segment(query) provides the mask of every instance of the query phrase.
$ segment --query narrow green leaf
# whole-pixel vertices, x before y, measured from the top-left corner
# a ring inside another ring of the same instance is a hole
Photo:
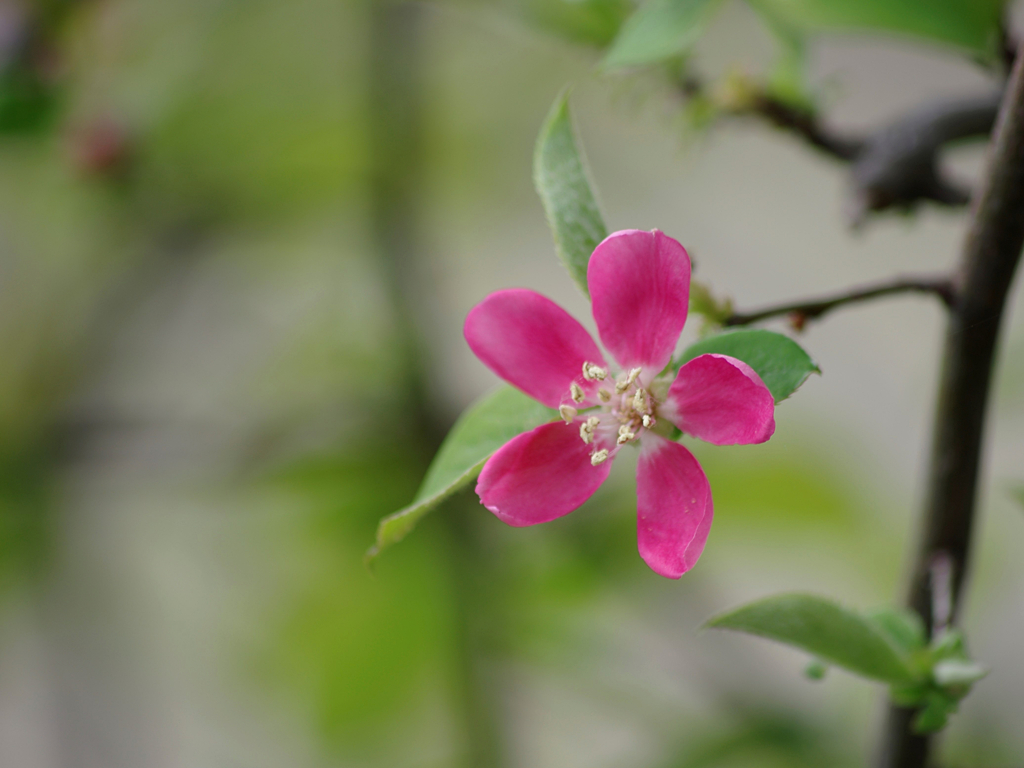
[[[649,0],[627,20],[602,64],[607,69],[613,69],[646,65],[684,53],[698,41],[713,13],[720,4],[721,0]]]
[[[685,350],[677,363],[681,365],[702,354],[721,354],[734,357],[750,365],[767,385],[777,403],[789,397],[811,374],[821,372],[809,355],[793,340],[781,334],[763,329],[745,329],[718,334],[699,341]]]
[[[764,15],[774,24],[785,23],[805,32],[828,31],[882,31],[906,35],[953,46],[973,56],[990,60],[994,59],[1005,0],[748,0],[749,4]]]
[[[387,547],[399,541],[410,532],[418,521],[448,497],[474,480],[491,454],[513,437],[557,418],[557,412],[542,405],[510,386],[506,386],[481,399],[467,409],[453,427],[438,451],[413,502],[401,510],[382,519],[378,526],[375,545],[367,552],[366,558],[369,562]]]
[[[906,660],[871,621],[825,598],[801,594],[784,594],[763,599],[711,619],[707,624],[711,627],[737,630],[779,641],[807,651],[827,663],[842,667],[861,676],[890,683],[911,683],[915,678]]]
[[[608,234],[588,178],[584,155],[577,142],[573,128],[566,88],[556,100],[541,130],[536,146],[534,160],[534,180],[554,236],[557,254],[583,292],[589,296],[587,284],[587,268],[592,251]]]

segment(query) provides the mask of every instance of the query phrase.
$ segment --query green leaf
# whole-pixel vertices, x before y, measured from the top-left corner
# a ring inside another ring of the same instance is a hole
[[[913,611],[888,608],[878,608],[867,612],[866,617],[880,629],[894,645],[906,654],[910,654],[925,647],[927,640],[924,626],[919,616]]]
[[[769,73],[767,85],[768,92],[775,98],[798,109],[809,111],[814,110],[814,99],[806,78],[807,62],[807,47],[804,36],[792,33],[787,29],[775,29],[775,36],[779,49],[779,53]]]
[[[913,730],[918,733],[929,733],[936,732],[944,728],[950,715],[955,713],[957,709],[957,702],[948,698],[937,692],[933,692],[928,696],[924,706],[913,722]]]
[[[906,35],[953,46],[971,55],[989,60],[994,59],[1005,0],[748,0],[749,4],[764,15],[773,24],[785,23],[802,32],[833,31],[883,31]]]
[[[571,42],[603,48],[610,44],[621,28],[623,23],[633,10],[633,4],[628,0],[527,0],[524,10],[531,21]]]
[[[630,17],[613,43],[603,63],[605,69],[613,69],[645,65],[684,53],[698,41],[713,13],[720,4],[721,0],[649,0]]]
[[[807,651],[826,663],[838,666],[865,677],[891,683],[911,683],[915,677],[906,660],[870,620],[825,598],[801,594],[784,594],[763,599],[711,619],[707,625],[712,627],[737,630],[779,641]]]
[[[418,521],[448,497],[474,480],[491,454],[515,436],[557,418],[557,412],[542,405],[510,386],[505,386],[494,393],[479,400],[465,411],[449,433],[435,457],[413,502],[408,506],[381,520],[378,526],[375,545],[367,552],[366,558],[369,562],[387,547],[399,541],[410,532]]]
[[[722,333],[699,341],[685,350],[677,363],[681,366],[699,355],[711,353],[732,356],[750,365],[767,385],[777,403],[789,397],[811,374],[821,372],[809,355],[793,340],[781,334],[763,329],[746,329]]]
[[[557,254],[583,292],[589,296],[587,284],[587,268],[592,251],[608,234],[588,178],[584,155],[578,145],[573,128],[566,88],[556,100],[542,128],[537,142],[534,159],[534,180],[554,235]]]

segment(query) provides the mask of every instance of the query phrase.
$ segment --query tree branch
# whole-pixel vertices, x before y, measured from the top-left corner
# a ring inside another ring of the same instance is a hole
[[[985,417],[997,344],[1007,297],[1024,245],[1024,57],[1018,54],[998,117],[988,168],[973,207],[973,213],[955,283],[957,299],[950,314],[938,399],[926,499],[919,542],[910,575],[907,603],[923,617],[926,628],[933,625],[933,589],[929,572],[938,558],[947,558],[951,573],[949,595],[954,623],[958,612],[974,524],[977,483]],[[892,707],[888,717],[879,763],[880,768],[924,768],[927,764],[932,739],[909,732],[914,712]]]
[[[841,306],[865,301],[889,295],[904,293],[929,293],[938,296],[948,308],[954,304],[953,282],[949,276],[937,276],[899,277],[892,280],[855,288],[829,296],[783,304],[745,313],[734,313],[721,322],[725,326],[742,326],[785,315],[792,316],[795,325],[801,328],[806,321],[816,319]]]
[[[811,146],[841,161],[853,161],[863,149],[865,140],[842,135],[824,124],[817,113],[794,106],[762,91],[758,91],[752,96],[750,112],[763,118],[775,127],[788,131],[802,139]]]
[[[974,137],[988,136],[992,129],[1002,96],[1000,90],[985,95],[925,105],[877,131],[868,138],[853,160],[851,179],[854,197],[851,219],[854,224],[860,224],[869,212],[892,208],[910,210],[924,199],[948,206],[962,206],[969,202],[970,194],[955,183],[945,178],[939,168],[939,152],[949,144]]]
[[[734,115],[752,115],[794,135],[832,158],[851,164],[850,178],[851,196],[848,217],[853,226],[861,225],[869,213],[890,209],[909,211],[925,200],[948,206],[961,206],[969,203],[970,195],[961,185],[945,177],[939,166],[940,152],[949,144],[990,134],[1002,95],[1000,89],[988,94],[927,104],[862,137],[850,136],[829,126],[817,112],[780,99],[754,82],[741,80],[733,86],[733,93],[718,102],[725,101],[724,110]],[[679,83],[679,90],[685,99],[704,98],[716,100],[699,77],[689,72]]]

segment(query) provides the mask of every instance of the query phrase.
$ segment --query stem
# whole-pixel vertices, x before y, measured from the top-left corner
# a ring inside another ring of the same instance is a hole
[[[945,276],[932,277],[901,277],[888,281],[860,287],[825,297],[788,303],[746,313],[734,313],[723,321],[723,326],[741,326],[751,324],[782,315],[793,315],[800,327],[807,320],[816,319],[838,307],[893,294],[913,292],[934,294],[940,298],[947,307],[951,307],[954,301],[953,284],[951,279]]]
[[[1024,56],[1017,56],[997,121],[988,169],[973,207],[973,214],[955,282],[957,299],[950,313],[935,421],[930,470],[921,534],[911,572],[907,604],[923,617],[926,628],[933,625],[933,591],[929,573],[938,558],[947,558],[950,569],[949,597],[955,622],[968,559],[974,518],[978,472],[985,416],[997,343],[1007,295],[1024,245]],[[912,733],[908,727],[913,713],[894,707],[889,712],[879,764],[883,768],[923,768],[927,763],[932,739]]]

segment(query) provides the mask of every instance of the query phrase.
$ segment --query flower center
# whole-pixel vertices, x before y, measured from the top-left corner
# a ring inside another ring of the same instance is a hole
[[[585,386],[594,382],[605,382],[609,375],[608,371],[593,363],[585,362],[582,368],[582,381],[574,381],[571,385],[567,402],[560,406],[559,411],[566,423],[574,423],[582,408],[588,416],[580,422],[580,437],[584,444],[592,446],[591,463],[596,466],[614,456],[621,446],[637,440],[645,430],[655,426],[658,401],[652,395],[649,387],[645,387],[642,377],[642,369],[638,367],[622,373],[614,379],[614,384],[600,386],[593,395],[588,396]]]

